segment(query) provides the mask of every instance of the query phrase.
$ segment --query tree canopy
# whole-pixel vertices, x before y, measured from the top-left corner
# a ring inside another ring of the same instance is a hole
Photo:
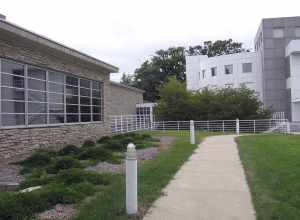
[[[154,55],[150,59],[143,62],[141,66],[135,70],[135,74],[131,76],[123,74],[122,78],[121,83],[139,88],[145,90],[144,97],[145,100],[154,102],[159,99],[159,88],[166,82],[168,77],[173,76],[180,82],[185,82],[186,79],[185,74],[186,69],[185,54],[190,55],[200,55],[216,56],[225,54],[238,53],[246,50],[242,48],[242,43],[237,42],[233,42],[231,38],[230,40],[207,41],[202,45],[191,46],[187,49],[183,47],[172,47],[166,50],[160,50],[156,51]]]
[[[254,91],[245,87],[235,88],[211,89],[207,88],[195,93],[190,92],[185,89],[185,84],[180,82],[174,78],[171,78],[160,90],[160,99],[155,109],[156,117],[160,120],[228,120],[237,118],[242,119],[246,119],[269,118],[270,114],[269,110],[263,110],[261,101],[257,97]]]

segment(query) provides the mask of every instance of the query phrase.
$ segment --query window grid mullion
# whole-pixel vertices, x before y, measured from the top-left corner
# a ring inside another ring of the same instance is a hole
[[[24,77],[24,82],[25,80],[24,85],[25,105],[25,127],[28,127],[28,77],[27,79],[28,73],[28,65],[25,65],[24,68],[25,68]]]
[[[49,71],[46,71],[46,100],[47,104],[46,111],[47,116],[45,117],[47,117],[46,120],[46,124],[49,124],[50,122],[50,120],[49,111],[50,113],[49,108],[50,104],[49,95],[49,80],[48,82],[49,78]]]
[[[64,123],[67,123],[67,119],[66,106],[66,85],[67,87],[66,82],[66,74],[64,74],[64,92],[63,90],[64,94]]]
[[[0,114],[1,112],[0,117],[0,128],[2,128],[2,96],[1,92],[2,88],[2,65],[1,67],[2,63],[2,59],[0,59]]]
[[[80,98],[81,94],[80,87],[81,89],[80,84],[80,78],[78,78],[77,87],[78,85],[78,109],[79,107],[78,112],[78,120],[80,124],[81,122],[81,107]]]
[[[92,95],[93,93],[92,84],[92,80],[90,80],[90,117],[91,117],[90,121],[93,121],[93,108],[92,106],[93,102],[92,104],[93,99]]]

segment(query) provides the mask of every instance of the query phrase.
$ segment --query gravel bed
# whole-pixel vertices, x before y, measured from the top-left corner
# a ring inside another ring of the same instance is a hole
[[[65,220],[69,219],[75,215],[77,211],[76,210],[74,207],[74,205],[69,205],[57,204],[54,208],[43,212],[38,214],[37,217],[38,220]]]

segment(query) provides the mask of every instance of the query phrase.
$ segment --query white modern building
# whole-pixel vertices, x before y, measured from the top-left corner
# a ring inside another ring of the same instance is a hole
[[[207,87],[210,88],[240,87],[244,85],[249,88],[255,90],[258,96],[263,103],[265,108],[271,109],[274,112],[284,112],[287,117],[293,121],[300,121],[300,17],[288,17],[284,18],[275,18],[263,19],[254,40],[255,52],[246,52],[235,54],[225,55],[214,57],[207,57],[206,55],[186,56],[186,67],[187,89],[191,91],[197,91]]]
[[[187,89],[191,91],[196,91],[203,88],[226,88],[230,87],[233,88],[237,88],[243,86],[243,85],[251,89],[256,91],[258,96],[261,96],[262,92],[261,69],[259,65],[259,57],[257,53],[253,52],[244,53],[232,54],[208,58],[206,55],[192,56],[187,56],[186,59],[187,85]]]

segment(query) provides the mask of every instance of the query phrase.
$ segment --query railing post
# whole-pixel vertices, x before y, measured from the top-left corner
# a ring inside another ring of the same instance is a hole
[[[129,124],[128,117],[126,117],[126,132],[129,132]]]
[[[114,131],[117,132],[118,132],[118,128],[117,117],[115,117],[114,124],[115,124],[114,127]]]
[[[211,131],[210,130],[209,125],[209,121],[207,121],[207,132]]]
[[[256,133],[256,123],[254,119],[254,133]]]
[[[122,134],[123,132],[123,116],[121,114],[120,118],[121,132]]]
[[[134,144],[130,143],[127,147],[126,164],[126,206],[127,214],[129,215],[133,215],[137,213],[138,202],[137,197],[137,156]]]
[[[177,123],[177,131],[181,130],[179,128],[179,120]]]
[[[236,134],[239,135],[240,133],[240,126],[239,119],[236,119]]]
[[[190,120],[190,142],[191,144],[195,144],[195,132],[194,121],[192,120]]]
[[[225,132],[224,119],[222,122],[222,130],[224,134]]]
[[[291,132],[290,127],[290,123],[287,119],[286,126],[286,130],[287,134],[290,134]]]
[[[163,131],[165,131],[165,124],[163,120],[162,124],[163,122]]]

